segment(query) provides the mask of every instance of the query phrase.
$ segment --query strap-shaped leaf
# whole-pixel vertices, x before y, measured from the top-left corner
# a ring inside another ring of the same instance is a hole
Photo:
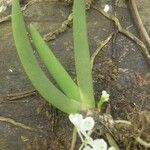
[[[51,50],[42,38],[39,33],[33,25],[30,25],[30,29],[33,42],[42,60],[51,74],[52,74],[53,78],[55,79],[57,83],[64,92],[68,97],[74,99],[78,101],[80,101],[80,95],[78,86],[77,86],[71,78],[69,74],[66,71],[58,60],[55,56]]]
[[[59,109],[64,112],[69,113],[78,112],[80,109],[80,103],[76,101],[72,100],[71,100],[67,97],[52,84],[45,75],[42,71],[37,62],[32,50],[32,48],[28,39],[27,34],[25,27],[25,26],[21,12],[20,6],[19,4],[19,0],[13,0],[12,7],[12,22],[13,34],[17,50],[19,57],[24,68],[29,78],[34,86],[38,91],[46,100]]]
[[[82,97],[83,105],[88,108],[94,107],[94,99],[93,92],[92,75],[91,70],[90,57],[88,44],[87,33],[86,21],[85,8],[85,0],[74,0],[73,13],[73,32],[74,44],[75,62],[77,76],[79,88],[80,88]]]

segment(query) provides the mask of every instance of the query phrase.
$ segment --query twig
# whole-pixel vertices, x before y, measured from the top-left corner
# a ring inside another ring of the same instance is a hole
[[[118,31],[126,36],[132,40],[142,48],[142,51],[145,56],[146,57],[149,64],[150,64],[150,54],[147,48],[144,43],[135,36],[135,35],[128,31],[122,28],[122,27],[118,19],[114,16],[109,14],[98,8],[94,6],[91,7],[96,10],[102,14],[103,15],[110,20],[114,21],[115,25],[118,27]]]
[[[7,97],[13,97],[23,95],[30,93],[36,92],[36,90],[34,88],[33,90],[29,90],[15,93],[8,94]]]
[[[8,21],[11,19],[11,15],[7,15],[7,16],[0,18],[0,23]]]
[[[82,144],[79,148],[79,150],[82,150],[83,146],[84,148],[84,143],[82,143]]]
[[[114,122],[115,126],[116,124],[120,124],[125,127],[129,126],[132,127],[133,126],[131,122],[124,120],[115,120]],[[150,148],[150,143],[148,143],[139,137],[134,137],[137,142],[141,145],[147,148]]]
[[[107,135],[106,136],[108,141],[111,146],[115,148],[115,150],[120,150],[119,146],[118,145],[111,134],[109,132],[105,134]]]
[[[33,128],[30,127],[21,123],[17,122],[14,120],[13,119],[0,116],[0,121],[5,122],[7,122],[14,125],[15,126],[20,127],[27,130],[33,131],[37,131],[37,129]]]
[[[53,40],[57,37],[56,36],[66,31],[68,27],[72,22],[73,18],[73,13],[72,13],[68,16],[67,20],[64,21],[59,28],[52,32],[50,32],[44,35],[44,40],[47,41]]]
[[[44,35],[44,37],[43,37],[45,41],[48,41],[56,39],[57,35],[58,35],[65,32],[70,25],[72,24],[73,18],[73,13],[70,13],[68,17],[65,21],[63,21],[60,27],[54,31],[52,32],[50,32]],[[86,10],[89,10],[93,1],[94,0],[90,0],[86,1]],[[73,0],[69,0],[69,1],[66,0],[66,3],[71,4],[69,3],[73,3]]]
[[[75,127],[73,129],[72,140],[70,150],[74,150],[75,148],[75,146],[77,138],[77,131]]]
[[[132,126],[131,122],[130,122],[126,120],[116,120],[115,119],[114,124],[121,124],[125,126],[127,125],[128,126]]]
[[[19,92],[10,94],[7,95],[7,99],[10,100],[10,101],[19,99],[27,97],[36,95],[37,93],[35,89],[32,90],[30,90],[21,92],[17,93]]]
[[[145,142],[144,140],[139,137],[137,137],[136,140],[137,142],[146,148],[150,148],[150,143]]]
[[[91,68],[93,68],[93,64],[96,56],[97,56],[100,51],[101,49],[102,51],[102,48],[106,46],[106,45],[112,38],[114,34],[115,33],[111,33],[104,41],[102,41],[98,47],[94,52],[91,57]]]
[[[139,13],[137,7],[135,0],[129,0],[130,11],[132,12],[132,15],[134,19],[137,26],[139,32],[141,36],[141,40],[147,44],[147,46],[149,49],[150,52],[150,38],[148,34],[142,21]]]
[[[32,0],[30,1],[21,8],[22,11],[25,11],[29,5],[31,5],[37,1],[38,0]],[[11,14],[6,16],[5,16],[1,18],[0,19],[0,23],[5,22],[11,20]]]

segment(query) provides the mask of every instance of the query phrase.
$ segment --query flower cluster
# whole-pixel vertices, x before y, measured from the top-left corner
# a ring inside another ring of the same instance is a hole
[[[82,118],[84,117],[80,114],[70,114],[69,117],[70,121],[73,123],[77,130],[82,142],[84,145],[83,149],[82,150],[116,150],[112,147],[108,148],[107,143],[102,139],[96,139],[94,140],[91,138],[89,133],[91,132],[94,127],[95,123],[93,118],[91,117],[90,117]],[[80,150],[81,150],[81,148],[79,149]],[[83,137],[84,135],[84,139]]]

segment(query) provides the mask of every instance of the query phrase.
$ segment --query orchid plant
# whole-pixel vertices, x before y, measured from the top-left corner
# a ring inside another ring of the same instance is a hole
[[[21,10],[19,3],[19,0],[12,0],[12,24],[13,34],[17,51],[20,59],[25,71],[32,83],[35,88],[48,102],[60,110],[66,113],[70,114],[69,118],[76,128],[83,144],[79,149],[88,150],[107,150],[108,144],[102,139],[93,140],[90,135],[95,123],[92,117],[88,117],[84,118],[79,112],[86,111],[96,107],[95,104],[93,88],[91,66],[89,49],[87,35],[86,23],[85,4],[85,0],[74,0],[73,13],[73,33],[74,45],[75,63],[77,79],[77,83],[75,83],[69,74],[65,69],[60,62],[53,53],[51,48],[49,48],[35,27],[31,23],[29,28],[32,41],[41,59],[47,68],[48,70],[59,86],[61,90],[58,89],[47,77],[40,67],[33,52],[27,33]],[[109,94],[105,91],[103,91],[98,104],[96,108],[101,109],[102,105],[109,100]],[[108,149],[108,150],[112,150],[112,147]]]
[[[47,68],[50,73],[57,83],[61,89],[58,89],[47,77],[40,67],[38,62],[35,57],[28,37],[19,2],[19,0],[12,0],[12,26],[14,39],[17,51],[20,59],[25,71],[32,83],[36,90],[51,104],[60,110],[68,114],[73,113],[77,113],[83,111],[87,111],[90,109],[95,108],[95,104],[93,88],[90,57],[87,34],[85,7],[85,0],[74,0],[73,13],[73,33],[74,45],[75,63],[77,79],[77,83],[75,83],[69,74],[65,69],[60,62],[53,53],[51,48],[49,48],[35,27],[31,24],[29,28],[32,41],[41,59]],[[101,99],[97,107],[100,109],[104,101],[105,100]]]

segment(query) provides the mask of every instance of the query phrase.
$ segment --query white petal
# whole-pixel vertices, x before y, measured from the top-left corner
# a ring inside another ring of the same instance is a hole
[[[86,146],[82,149],[85,150],[92,150],[94,149],[88,146]]]
[[[102,139],[98,139],[94,140],[90,145],[95,149],[93,150],[107,150],[107,143]]]
[[[69,117],[70,121],[76,126],[80,126],[79,125],[82,121],[83,120],[83,116],[80,114],[70,114]]]
[[[91,117],[85,117],[87,118],[83,119],[80,125],[80,129],[83,131],[88,131],[92,129],[93,129],[95,123],[93,118]]]
[[[108,4],[106,4],[104,8],[104,11],[107,12],[108,12],[110,8]]]
[[[109,100],[109,96],[110,96],[106,91],[102,91],[102,93],[101,98],[105,100],[103,101],[108,101]]]
[[[108,148],[108,150],[117,150],[113,147],[109,147],[111,148]]]

